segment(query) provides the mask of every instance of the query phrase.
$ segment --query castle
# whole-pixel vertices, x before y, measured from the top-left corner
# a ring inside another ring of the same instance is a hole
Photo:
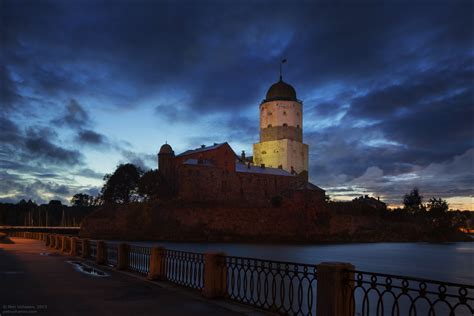
[[[265,98],[260,105],[260,142],[253,145],[254,157],[246,157],[243,151],[241,156],[236,155],[228,143],[215,143],[211,146],[203,146],[176,155],[169,144],[163,144],[158,154],[159,173],[161,178],[176,196],[184,201],[197,202],[237,203],[252,206],[263,206],[278,203],[282,200],[286,202],[299,201],[306,203],[319,203],[324,200],[325,192],[324,190],[308,182],[308,145],[303,143],[303,122],[302,101],[297,99],[295,89],[290,85],[284,82],[280,75],[280,80],[269,88]]]

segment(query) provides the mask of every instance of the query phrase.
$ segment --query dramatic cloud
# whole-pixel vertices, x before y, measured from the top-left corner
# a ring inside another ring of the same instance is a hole
[[[146,169],[156,166],[156,150],[167,140],[178,151],[227,140],[238,154],[243,148],[250,156],[251,145],[258,140],[258,107],[269,86],[278,80],[278,63],[281,58],[289,59],[283,68],[283,78],[294,86],[304,105],[304,139],[310,146],[310,179],[333,194],[347,198],[364,193],[379,195],[395,204],[410,186],[419,185],[422,191],[446,197],[466,197],[473,194],[469,181],[474,171],[466,162],[472,156],[474,116],[473,111],[474,46],[472,25],[474,5],[471,1],[349,2],[338,3],[295,1],[247,1],[243,3],[208,1],[198,3],[174,1],[114,1],[19,1],[6,0],[1,3],[2,48],[0,118],[0,171],[19,177],[9,180],[16,193],[3,186],[11,197],[47,191],[55,195],[53,184],[95,190],[103,174],[112,172],[118,163],[133,162]],[[462,160],[465,168],[450,174],[448,169],[461,165]]]

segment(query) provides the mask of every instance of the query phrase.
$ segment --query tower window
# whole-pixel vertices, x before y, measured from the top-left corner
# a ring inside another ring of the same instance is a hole
[[[272,124],[268,124],[267,128],[268,126],[268,128],[272,127]]]
[[[267,114],[268,116],[272,115],[272,112],[268,112]]]
[[[298,130],[300,127],[299,123],[297,126]]]
[[[262,151],[261,154],[266,154],[266,151]]]
[[[296,114],[299,118],[299,112],[296,112]]]
[[[284,123],[283,126],[286,127],[288,126],[287,123]]]
[[[283,113],[283,115],[286,115],[287,114],[285,110]]]

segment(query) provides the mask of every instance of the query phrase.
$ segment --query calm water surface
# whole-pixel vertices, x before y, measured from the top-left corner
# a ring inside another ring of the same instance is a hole
[[[361,270],[425,278],[457,283],[474,284],[474,243],[463,242],[455,243],[368,243],[346,244],[314,245],[277,245],[255,244],[223,243],[188,243],[166,242],[133,242],[131,244],[151,246],[161,246],[171,249],[195,252],[222,251],[229,255],[237,256],[315,264],[326,261],[350,262],[355,265],[357,270]]]

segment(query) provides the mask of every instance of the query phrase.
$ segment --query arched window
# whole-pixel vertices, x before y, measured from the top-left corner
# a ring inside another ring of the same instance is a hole
[[[267,128],[268,126],[268,128],[272,127],[272,124],[268,124]]]

